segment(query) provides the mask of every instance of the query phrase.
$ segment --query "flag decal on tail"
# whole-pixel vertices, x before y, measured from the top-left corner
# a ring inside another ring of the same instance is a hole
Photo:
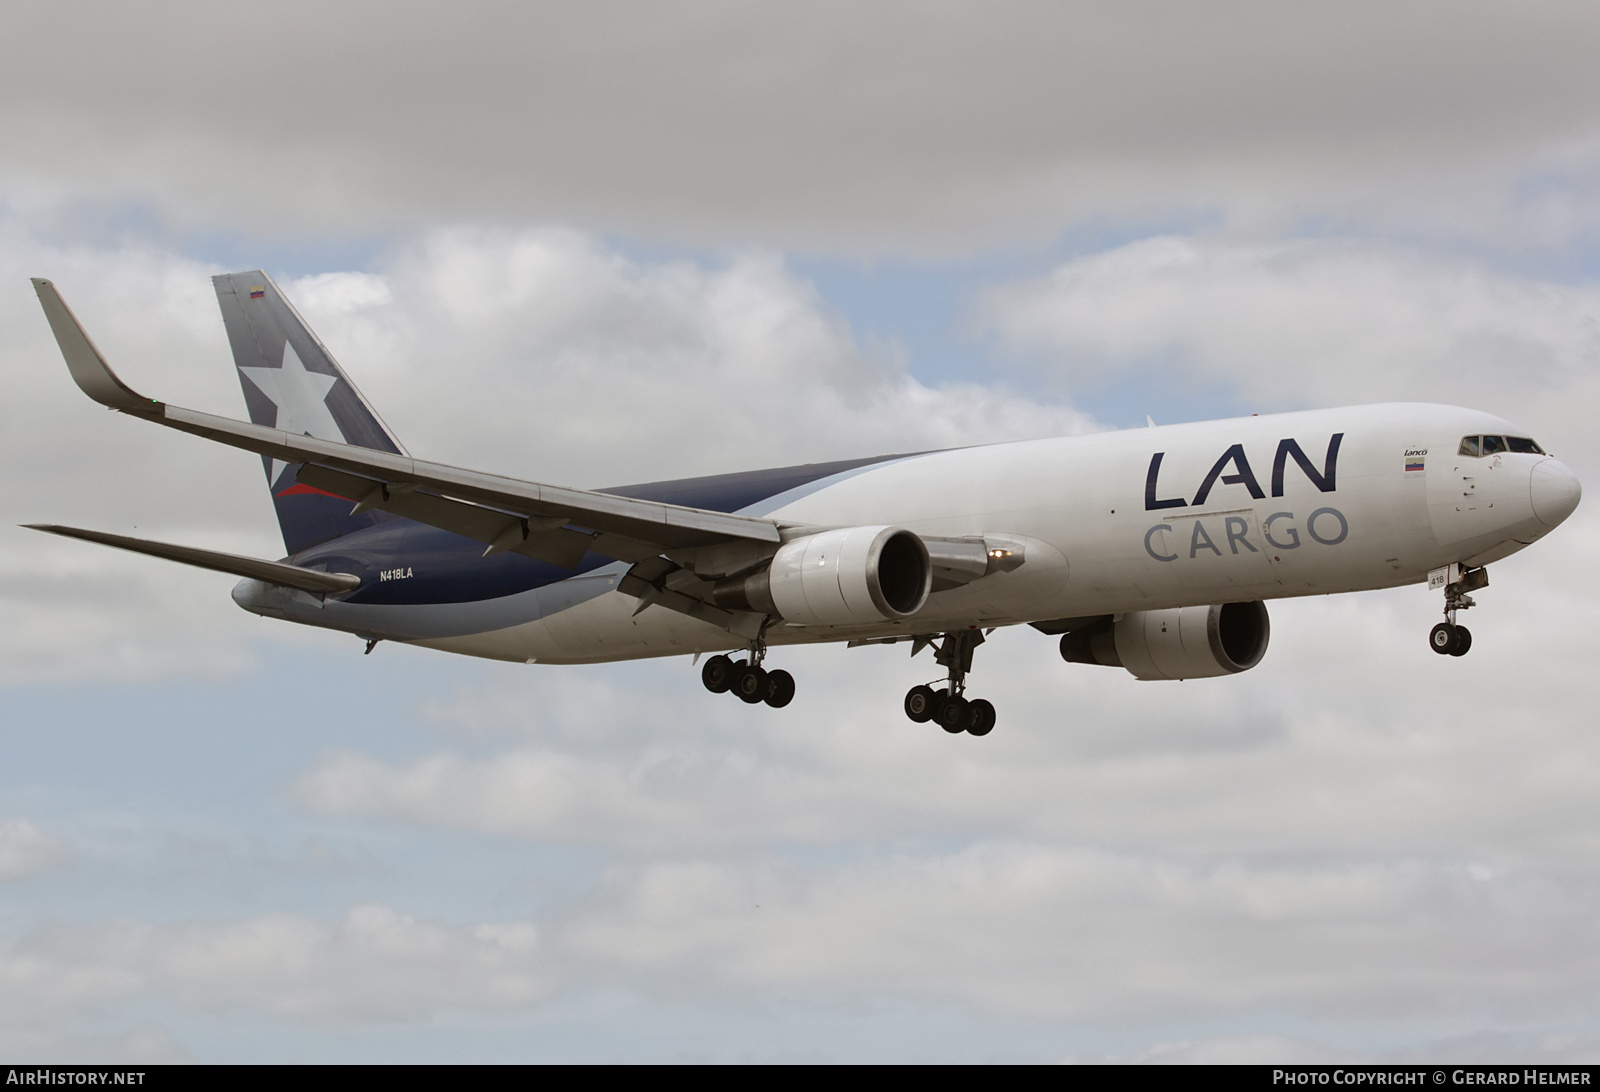
[[[250,287],[249,294],[250,299],[262,299],[265,295],[265,285],[258,285]]]

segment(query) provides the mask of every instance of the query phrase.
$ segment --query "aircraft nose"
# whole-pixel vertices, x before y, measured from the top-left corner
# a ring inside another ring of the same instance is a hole
[[[1537,463],[1531,472],[1530,493],[1533,510],[1540,522],[1550,527],[1560,524],[1574,511],[1581,497],[1582,490],[1577,478],[1567,467],[1556,459],[1550,458]]]

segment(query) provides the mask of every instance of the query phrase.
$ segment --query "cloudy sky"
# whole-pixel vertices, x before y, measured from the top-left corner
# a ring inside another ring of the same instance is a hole
[[[1494,565],[1465,661],[1424,647],[1440,603],[1422,587],[1272,604],[1272,650],[1241,677],[1162,685],[1060,660],[1050,638],[1002,631],[980,650],[973,685],[1002,709],[992,737],[954,737],[904,721],[899,697],[928,670],[896,648],[784,650],[800,696],[781,713],[710,697],[686,658],[571,669],[481,663],[262,620],[233,607],[230,578],[32,534],[15,523],[57,521],[276,558],[282,551],[257,460],[98,409],[70,385],[26,277],[52,277],[132,386],[183,406],[243,415],[209,275],[268,268],[415,454],[581,486],[1258,412],[1395,400],[1449,401],[1511,416],[1594,486],[1600,471],[1600,15],[1591,3],[746,3],[128,5],[66,2],[0,9],[0,504],[0,1055],[25,1060],[1597,1060],[1600,1048],[1600,781],[1591,503],[1536,549]]]

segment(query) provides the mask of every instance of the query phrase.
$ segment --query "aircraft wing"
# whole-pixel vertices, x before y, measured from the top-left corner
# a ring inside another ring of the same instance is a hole
[[[672,550],[743,540],[776,544],[782,539],[775,521],[543,484],[479,472],[302,435],[173,406],[137,394],[116,376],[49,279],[32,279],[73,379],[89,397],[110,408],[277,460],[305,464],[297,477],[306,485],[352,501],[358,509],[381,509],[487,543],[486,553],[511,550],[570,568],[576,566],[586,551],[632,563]]]

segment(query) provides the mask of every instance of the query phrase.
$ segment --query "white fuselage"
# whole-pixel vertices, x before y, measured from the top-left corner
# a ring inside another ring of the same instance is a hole
[[[772,644],[859,639],[1208,604],[1374,589],[1423,581],[1431,571],[1451,563],[1482,564],[1510,555],[1546,533],[1577,504],[1577,480],[1554,460],[1539,454],[1457,455],[1463,435],[1529,435],[1518,427],[1482,412],[1438,405],[1386,404],[1151,428],[942,451],[873,465],[804,486],[746,511],[812,526],[896,525],[929,537],[976,537],[1022,550],[1024,564],[931,596],[924,608],[907,619],[861,626],[776,626],[767,635]],[[635,614],[639,601],[613,590],[625,566],[615,564],[527,595],[526,619],[468,634],[415,640],[418,644],[471,655],[530,662],[591,662],[741,647],[744,642],[724,630],[657,605]],[[316,624],[338,624],[302,603],[285,615]]]

